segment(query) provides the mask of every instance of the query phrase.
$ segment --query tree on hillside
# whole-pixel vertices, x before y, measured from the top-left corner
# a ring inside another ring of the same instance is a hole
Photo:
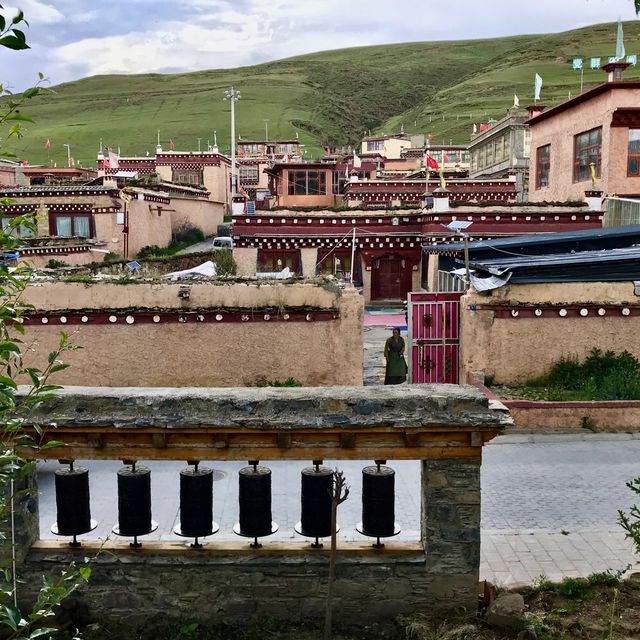
[[[57,443],[42,444],[43,429],[36,425],[28,425],[28,414],[42,402],[52,397],[58,387],[49,383],[50,376],[67,367],[60,359],[64,352],[74,349],[65,333],[60,335],[59,345],[49,354],[47,366],[42,370],[29,366],[25,359],[32,347],[24,342],[23,315],[31,307],[21,300],[28,281],[29,269],[23,266],[12,266],[12,258],[19,245],[16,235],[19,228],[35,230],[34,216],[20,216],[11,219],[7,226],[0,228],[0,637],[15,639],[51,638],[58,631],[49,623],[58,604],[90,577],[91,567],[76,567],[73,563],[56,581],[45,577],[34,607],[30,612],[22,612],[18,605],[18,583],[16,571],[15,520],[20,511],[29,511],[30,501],[29,480],[35,472],[35,464],[24,457],[25,450],[49,448]],[[23,102],[39,92],[39,86],[29,89],[16,99],[0,85],[0,134],[6,132],[4,137],[22,136],[22,123],[32,121],[19,110]],[[27,24],[21,11],[9,17],[0,4],[0,46],[17,51],[29,48],[21,26]],[[30,381],[28,391],[20,392],[17,380]],[[0,199],[0,213],[13,202],[8,199]],[[3,136],[0,136],[0,156],[2,152]]]

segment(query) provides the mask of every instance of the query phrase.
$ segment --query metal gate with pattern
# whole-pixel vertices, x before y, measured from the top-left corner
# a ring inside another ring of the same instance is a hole
[[[413,292],[408,294],[408,307],[409,381],[414,384],[425,383],[459,383],[459,337],[460,299],[463,293],[451,292]]]

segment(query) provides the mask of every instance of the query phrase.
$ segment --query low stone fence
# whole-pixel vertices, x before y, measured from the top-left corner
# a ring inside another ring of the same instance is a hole
[[[507,408],[514,421],[514,429],[541,430],[552,430],[587,429],[595,431],[640,431],[640,401],[548,401],[506,400],[500,400]]]
[[[612,431],[633,432],[640,431],[640,401],[544,401],[517,399],[505,399],[498,396],[480,382],[472,383],[491,401],[505,407],[514,422],[509,431],[517,430],[538,431],[562,431],[584,429],[595,431]]]

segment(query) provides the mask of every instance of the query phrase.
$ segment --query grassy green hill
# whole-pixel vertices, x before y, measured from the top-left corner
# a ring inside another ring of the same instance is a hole
[[[569,60],[576,55],[605,57],[614,53],[616,26],[610,23],[561,34],[516,37],[471,41],[430,42],[366,47],[322,52],[244,68],[166,75],[96,76],[56,86],[28,102],[23,111],[35,119],[23,140],[13,142],[6,148],[33,163],[47,161],[44,140],[51,139],[50,155],[61,167],[67,159],[63,143],[70,143],[75,161],[92,165],[101,137],[106,146],[120,147],[123,155],[153,153],[158,128],[166,149],[171,138],[179,150],[196,150],[200,137],[203,148],[216,130],[221,151],[229,149],[229,105],[222,100],[224,90],[233,84],[243,93],[237,109],[237,133],[244,138],[264,138],[264,120],[268,118],[269,138],[299,136],[311,157],[319,154],[324,146],[357,142],[366,130],[392,132],[400,130],[432,133],[437,141],[467,142],[472,123],[501,116],[517,92],[523,106],[531,99],[534,72],[544,77],[543,101],[548,105],[579,91],[579,73],[570,70]],[[627,52],[640,54],[640,22],[625,24]],[[585,71],[585,87],[602,81],[603,72]],[[628,75],[640,77],[640,66]]]

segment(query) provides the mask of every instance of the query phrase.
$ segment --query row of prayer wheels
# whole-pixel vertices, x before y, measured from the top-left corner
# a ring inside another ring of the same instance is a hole
[[[191,461],[188,467],[180,471],[180,520],[174,531],[177,535],[193,539],[192,548],[202,547],[198,539],[216,534],[220,527],[213,521],[213,470]],[[239,520],[232,530],[239,536],[253,539],[252,547],[260,547],[258,539],[274,534],[279,527],[272,519],[271,470],[255,461],[249,461],[249,465],[239,470]],[[375,466],[368,466],[362,469],[362,522],[355,527],[361,534],[376,538],[375,547],[383,546],[380,539],[397,535],[400,531],[395,522],[395,472],[382,461],[376,461]],[[138,537],[149,534],[157,529],[157,523],[152,520],[151,507],[151,473],[149,469],[134,462],[120,469],[117,474],[118,504],[118,523],[112,530],[117,535],[134,538],[130,546],[139,547]],[[78,546],[77,536],[90,532],[98,525],[91,519],[88,469],[74,466],[71,461],[69,467],[55,471],[55,484],[57,519],[51,530],[57,535],[73,537],[72,546]],[[319,461],[313,461],[313,466],[304,468],[301,473],[301,521],[294,526],[297,533],[313,539],[312,548],[321,547],[320,539],[331,536],[331,520],[334,472]]]

